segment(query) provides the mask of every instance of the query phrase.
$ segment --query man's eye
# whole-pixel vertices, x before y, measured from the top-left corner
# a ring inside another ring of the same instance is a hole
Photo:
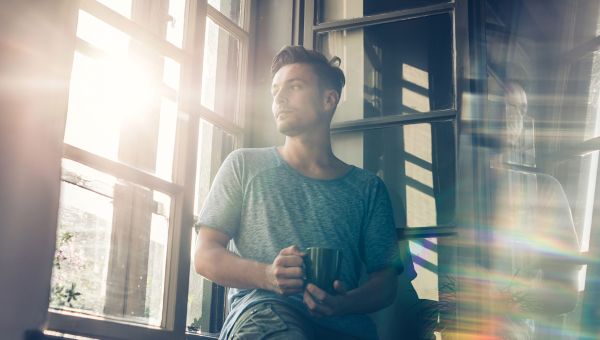
[[[296,90],[300,89],[302,87],[299,85],[293,85],[292,84],[291,89]]]

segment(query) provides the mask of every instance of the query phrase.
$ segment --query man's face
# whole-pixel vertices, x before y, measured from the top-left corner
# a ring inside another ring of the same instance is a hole
[[[327,112],[328,106],[326,98],[318,83],[318,79],[310,65],[304,64],[290,64],[282,67],[275,75],[272,82],[271,93],[273,97],[272,110],[276,123],[278,131],[288,136],[293,136],[330,123],[331,114]]]
[[[522,87],[514,82],[507,85],[507,90],[505,94],[506,114],[506,119],[508,131],[508,142],[512,145],[516,144],[523,129],[523,119],[527,112],[527,97]]]

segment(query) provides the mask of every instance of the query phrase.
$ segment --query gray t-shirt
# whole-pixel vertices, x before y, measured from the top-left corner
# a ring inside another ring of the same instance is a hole
[[[385,185],[375,174],[354,167],[344,176],[331,180],[319,180],[304,176],[286,163],[274,147],[261,149],[240,149],[230,153],[217,174],[200,215],[198,224],[219,230],[232,238],[231,250],[243,257],[265,263],[272,263],[281,249],[294,245],[303,249],[309,247],[341,248],[343,255],[340,277],[348,289],[357,288],[362,272],[370,273],[381,270],[394,264],[401,266],[402,262],[400,258],[391,205]],[[231,289],[229,295],[231,310],[220,337],[225,338],[237,316],[245,309],[258,302],[268,300],[278,300],[295,307],[318,324],[334,330],[365,338],[376,338],[375,326],[367,315],[316,318],[310,317],[302,301],[302,294],[286,297],[268,291]],[[415,269],[410,266],[411,276]]]

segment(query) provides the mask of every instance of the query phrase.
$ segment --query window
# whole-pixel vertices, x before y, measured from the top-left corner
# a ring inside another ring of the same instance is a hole
[[[421,10],[422,7],[451,2],[450,0],[413,0],[391,1],[348,0],[324,0],[318,2],[319,7],[318,14],[319,22],[335,21],[339,20],[359,18],[365,16],[387,13],[400,10],[412,9]]]
[[[305,13],[308,30],[304,37],[306,45],[312,45],[329,57],[338,56],[342,61],[341,66],[346,76],[346,85],[332,124],[332,143],[335,154],[347,162],[374,172],[384,180],[391,196],[398,232],[403,242],[407,238],[418,276],[413,282],[419,297],[439,301],[442,280],[450,277],[451,256],[454,242],[455,180],[455,133],[457,113],[454,32],[455,8],[453,3],[445,1],[316,1],[308,2]]]
[[[334,123],[365,118],[400,115],[418,114],[441,110],[454,109],[452,44],[451,17],[449,13],[410,20],[399,21],[377,25],[325,32],[317,35],[317,48],[327,54],[340,56],[347,79],[347,84],[333,120]]]
[[[194,233],[192,226],[216,171],[227,154],[242,144],[244,133],[244,99],[248,53],[250,0],[213,0],[209,1],[177,0],[146,1],[134,0],[83,0],[79,12],[65,133],[57,248],[51,285],[49,330],[95,337],[117,337],[171,339],[218,331],[212,318],[215,305],[223,305],[222,296],[213,294],[214,284],[196,275],[191,266]]]

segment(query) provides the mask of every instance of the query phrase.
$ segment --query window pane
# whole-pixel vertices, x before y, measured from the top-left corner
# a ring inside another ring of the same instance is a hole
[[[413,227],[442,225],[452,223],[454,215],[454,191],[455,179],[454,130],[452,122],[438,122],[433,123],[399,126],[369,130],[362,132],[341,133],[333,135],[333,147],[336,155],[346,162],[371,171],[380,176],[387,185],[393,205],[396,224],[400,227],[404,226]]]
[[[418,7],[442,3],[447,3],[452,1],[444,0],[412,0],[390,1],[355,0],[318,0],[318,14],[321,22],[350,19],[392,11]]]
[[[227,157],[229,153],[235,149],[235,140],[234,136],[228,133],[204,120],[201,120],[199,131],[196,180],[196,193],[194,207],[194,215],[198,215],[203,204],[213,179],[217,172],[223,160]]]
[[[95,0],[102,4],[108,7],[129,19],[131,18],[132,0]]]
[[[236,147],[234,136],[203,120],[200,121],[199,133],[196,178],[195,200],[194,207],[194,216],[198,216],[209,190],[213,179],[221,164],[230,152]],[[208,331],[210,314],[211,282],[196,274],[193,265],[193,258],[195,247],[195,232],[192,238],[192,259],[191,263],[188,304],[187,325],[190,332]]]
[[[451,262],[456,254],[456,237],[450,236],[446,237],[418,238],[408,240],[408,242],[413,262],[417,276],[412,282],[420,298],[438,301],[442,300],[447,297],[446,294],[457,293],[451,289],[444,289],[455,280],[455,273],[449,272]]]
[[[239,82],[240,60],[240,45],[238,40],[225,30],[220,27],[207,17],[205,44],[205,52],[203,69],[201,103],[206,107],[220,115],[233,121],[236,120],[239,109],[239,92],[240,86]]]
[[[454,91],[452,83],[452,23],[450,15],[438,15],[429,17],[348,30],[325,33],[318,36],[318,48],[327,55],[340,57],[342,61],[341,67],[346,74],[346,83],[338,109],[332,122],[339,122],[380,116],[413,114],[452,108],[454,100]]]
[[[244,0],[209,0],[208,3],[213,7],[219,11],[226,16],[240,27],[242,26],[243,18],[243,12]]]
[[[160,326],[162,321],[162,310],[171,199],[168,195],[117,179],[72,161],[63,160],[63,169],[57,244],[51,288],[50,307],[84,314],[101,316],[138,323]]]
[[[84,11],[80,9],[78,17],[77,31],[76,36],[91,44],[106,53],[113,56],[123,56],[127,55],[130,41],[130,37],[126,34]]]
[[[63,309],[72,308],[100,315],[103,310],[106,294],[105,286],[108,269],[110,242],[113,222],[113,207],[111,195],[116,179],[110,176],[95,172],[70,161],[64,161],[63,180],[61,187],[61,199],[57,243],[51,287],[50,307]],[[86,183],[92,190],[85,189],[79,186],[77,182]],[[81,173],[82,179],[77,178]]]
[[[160,116],[158,136],[158,141],[156,145],[156,160],[155,173],[157,176],[167,180],[172,180],[172,172],[174,157],[174,153],[175,137],[178,113],[178,108],[176,102],[168,98],[161,98]]]
[[[183,34],[185,18],[185,6],[186,0],[169,0],[169,7],[168,11],[171,21],[168,23],[167,28],[166,37],[167,35],[167,41],[171,43],[180,48],[183,46]]]
[[[418,298],[439,301],[438,282],[438,261],[439,257],[438,250],[438,238],[427,238],[425,239],[417,239],[409,241],[409,245],[413,258],[413,262],[417,276],[413,282],[413,285],[419,296]]]
[[[191,248],[191,260],[189,284],[188,306],[187,308],[186,331],[192,333],[209,332],[210,312],[210,307],[212,295],[212,282],[197,274],[196,274],[194,266],[194,254],[196,246],[196,237],[197,233],[193,230]]]
[[[413,239],[408,242],[412,255],[414,265],[417,276],[412,283],[419,297],[423,314],[432,316],[432,319],[426,320],[433,323],[436,329],[443,332],[435,334],[437,339],[444,338],[443,334],[455,325],[456,318],[458,295],[458,279],[463,275],[470,272],[473,268],[461,268],[459,272],[454,272],[457,255],[457,237],[445,237],[418,239]],[[437,304],[429,301],[440,301]],[[439,314],[434,312],[438,310]]]
[[[162,57],[149,51],[142,52],[130,47],[130,37],[84,12],[80,11],[77,35],[99,49],[95,52],[91,52],[86,49],[75,52],[70,83],[69,104],[64,142],[110,159],[124,162],[148,172],[156,174],[165,180],[171,180],[178,104],[178,95],[181,64],[167,57]]]

